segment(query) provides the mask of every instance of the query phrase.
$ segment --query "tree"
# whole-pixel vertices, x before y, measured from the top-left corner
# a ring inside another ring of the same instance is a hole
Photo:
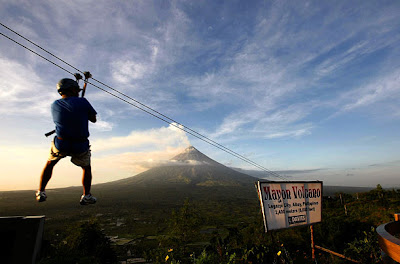
[[[168,236],[165,242],[166,246],[173,250],[173,254],[175,258],[183,261],[184,263],[190,259],[190,255],[189,244],[194,242],[199,233],[200,225],[200,217],[196,212],[194,208],[190,203],[188,199],[186,199],[182,207],[177,211],[173,210],[169,223]]]
[[[42,259],[41,264],[53,263],[64,264],[74,263],[78,264],[82,263],[101,264],[112,264],[117,263],[117,258],[115,252],[110,245],[110,241],[101,230],[99,225],[96,222],[90,221],[71,228],[66,238],[57,245],[50,251],[49,255]]]

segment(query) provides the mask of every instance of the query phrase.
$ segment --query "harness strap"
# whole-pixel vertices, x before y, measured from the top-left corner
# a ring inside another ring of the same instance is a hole
[[[73,142],[77,143],[81,142],[85,142],[89,139],[85,138],[62,138],[57,136],[58,141],[59,140]]]

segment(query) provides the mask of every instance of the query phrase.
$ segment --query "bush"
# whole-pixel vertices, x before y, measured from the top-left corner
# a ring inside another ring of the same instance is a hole
[[[357,239],[347,245],[349,246],[345,251],[345,255],[351,257],[355,259],[360,259],[362,263],[368,264],[369,263],[381,263],[382,259],[375,229],[376,228],[372,227],[370,232],[363,231],[364,237],[365,238]]]
[[[96,222],[86,222],[70,229],[69,234],[61,241],[56,245],[52,245],[50,249],[47,250],[47,255],[40,262],[40,264],[50,264],[54,263],[61,264],[68,264],[72,263],[81,264],[87,263],[96,264],[112,264],[117,263],[117,259],[115,251],[111,248],[110,241],[101,230],[99,226]]]

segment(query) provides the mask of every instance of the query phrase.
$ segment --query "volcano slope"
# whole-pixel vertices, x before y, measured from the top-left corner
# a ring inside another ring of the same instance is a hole
[[[257,180],[257,178],[238,172],[215,161],[202,153],[192,146],[190,146],[182,153],[172,158],[167,165],[152,168],[142,173],[132,177],[117,181],[98,185],[93,188],[107,195],[113,193],[124,200],[128,199],[138,200],[146,203],[146,201],[155,201],[165,204],[181,204],[183,199],[188,198],[191,200],[201,201],[212,200],[217,201],[222,200],[253,199],[257,201],[257,195],[254,184]]]

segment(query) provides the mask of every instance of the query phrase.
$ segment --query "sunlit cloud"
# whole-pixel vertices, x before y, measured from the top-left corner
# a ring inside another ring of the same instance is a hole
[[[168,147],[155,151],[150,150],[143,152],[129,152],[113,155],[109,155],[105,157],[93,157],[93,166],[94,174],[97,174],[96,182],[107,182],[107,181],[120,179],[136,175],[152,168],[174,166],[189,166],[204,165],[204,163],[194,160],[190,160],[183,162],[170,159],[183,152],[185,148],[178,146],[180,147]]]
[[[95,181],[98,183],[103,182],[107,182],[113,180],[121,179],[132,176],[145,171],[154,167],[171,165],[172,161],[170,159],[184,150],[184,147],[180,146],[176,147],[172,146],[163,146],[155,150],[148,149],[145,151],[131,152],[127,152],[116,154],[112,154],[98,158],[94,153],[93,158],[93,166],[94,175],[96,175]]]
[[[103,139],[96,139],[92,140],[93,151],[108,151],[122,149],[131,149],[137,147],[146,147],[156,149],[164,148],[167,146],[173,146],[186,147],[190,145],[190,143],[185,132],[180,129],[178,129],[176,124],[167,127],[163,127],[156,129],[152,129],[144,131],[134,131],[126,136],[114,137]]]
[[[114,124],[106,121],[101,120],[97,120],[97,122],[93,124],[91,124],[91,127],[96,130],[101,131],[111,131],[113,128]]]
[[[92,165],[94,177],[94,183],[98,183],[125,178],[140,173],[153,167],[175,165],[179,163],[170,159],[180,153],[191,144],[183,131],[172,125],[171,126],[137,132],[133,132],[129,135],[125,137],[116,137],[91,141],[92,157]],[[2,180],[2,186],[0,190],[11,189],[28,189],[38,185],[41,171],[48,157],[49,153],[50,144],[45,146],[33,145],[27,145],[23,147],[16,145],[0,146],[1,175],[7,175],[7,179],[13,179],[27,175],[31,175],[28,181],[21,181],[21,184],[16,184],[15,181]],[[50,188],[73,185],[79,185],[79,181],[75,181],[71,180],[71,174],[81,175],[81,169],[69,162],[69,158],[66,158],[56,166],[53,178],[49,185]],[[20,166],[22,159],[24,162],[24,166]]]

